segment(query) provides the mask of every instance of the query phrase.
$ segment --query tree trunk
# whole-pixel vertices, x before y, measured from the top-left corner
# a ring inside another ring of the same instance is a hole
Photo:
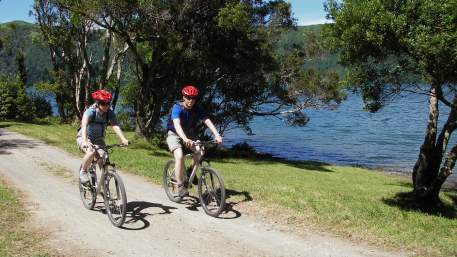
[[[439,117],[438,100],[436,94],[436,87],[432,86],[430,91],[429,102],[429,115],[425,138],[423,143],[420,149],[419,155],[413,170],[413,178],[414,192],[420,197],[425,197],[429,192],[433,179],[432,174],[437,174],[438,171],[432,171],[430,163],[435,163],[438,161],[435,159],[437,157],[435,153],[436,149],[435,147],[437,131],[438,115]]]
[[[147,110],[146,105],[148,105],[149,100],[147,96],[146,95],[146,91],[147,81],[142,81],[140,85],[140,91],[136,100],[136,111],[135,116],[136,116],[135,120],[136,124],[135,129],[136,134],[141,137],[146,137],[148,136],[146,120],[147,120],[146,116]]]
[[[64,106],[63,95],[58,93],[56,95],[56,101],[60,118],[60,123],[64,123],[68,120],[67,119]]]
[[[457,146],[454,146],[452,150],[447,154],[445,162],[441,163],[446,152],[450,137],[453,132],[457,127],[457,94],[455,95],[448,118],[435,142],[437,133],[438,107],[438,100],[435,94],[435,87],[432,88],[429,103],[429,118],[426,136],[417,161],[413,171],[413,177],[414,191],[419,198],[421,198],[423,203],[433,205],[439,202],[439,193],[444,182],[451,173],[456,161],[457,155]]]
[[[434,199],[439,199],[439,193],[441,189],[441,188],[448,176],[452,173],[452,169],[454,168],[457,157],[457,145],[454,145],[454,146],[448,154],[442,168],[441,169],[439,174],[435,180],[432,186],[431,195]]]

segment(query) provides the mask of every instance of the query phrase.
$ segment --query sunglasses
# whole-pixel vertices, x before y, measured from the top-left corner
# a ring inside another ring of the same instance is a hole
[[[107,106],[111,104],[108,102],[99,102],[99,105]]]
[[[190,100],[195,100],[196,98],[197,97],[185,96],[184,97],[185,99]]]

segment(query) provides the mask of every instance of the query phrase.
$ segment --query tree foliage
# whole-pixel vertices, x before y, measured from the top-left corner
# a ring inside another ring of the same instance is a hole
[[[108,83],[112,81],[114,91],[118,91],[120,77],[122,57],[126,50],[117,45],[111,32],[104,33],[96,28],[92,21],[60,5],[58,1],[46,0],[35,0],[34,12],[41,29],[41,34],[49,49],[52,64],[52,68],[49,72],[52,81],[41,87],[52,91],[56,96],[60,116],[62,121],[74,117],[81,118],[85,108],[90,104],[90,92],[99,88],[109,88]],[[112,78],[114,65],[118,65],[116,79]]]
[[[59,0],[60,5],[90,20],[118,36],[129,48],[129,53],[136,78],[136,92],[131,97],[137,132],[143,135],[150,135],[160,128],[160,119],[168,114],[170,108],[179,95],[179,89],[186,83],[194,83],[201,89],[202,95],[200,101],[213,115],[213,119],[222,132],[234,124],[242,127],[249,131],[249,122],[255,115],[273,115],[303,124],[306,120],[303,111],[304,107],[319,107],[327,105],[331,100],[341,101],[341,96],[332,82],[334,77],[316,70],[307,72],[300,70],[305,61],[304,46],[297,46],[293,49],[288,49],[286,54],[278,54],[274,49],[282,32],[294,28],[294,22],[291,16],[290,5],[283,1],[153,1],[73,1]],[[307,77],[313,79],[313,83],[308,83]]]
[[[451,150],[447,151],[450,136],[457,127],[457,71],[456,67],[457,63],[457,0],[419,0],[415,1],[389,0],[382,1],[376,0],[365,1],[349,0],[340,2],[331,0],[326,3],[329,18],[336,22],[327,26],[326,33],[329,45],[340,53],[342,63],[347,69],[347,83],[360,90],[368,110],[377,111],[401,92],[411,92],[429,95],[429,117],[425,138],[420,150],[419,156],[413,171],[414,188],[417,195],[431,203],[436,202],[442,185],[453,169],[457,155],[457,146],[453,146]],[[449,117],[440,131],[438,125],[439,107],[449,109]]]

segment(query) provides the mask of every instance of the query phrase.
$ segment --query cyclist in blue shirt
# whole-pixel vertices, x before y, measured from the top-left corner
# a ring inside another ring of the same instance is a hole
[[[192,150],[193,154],[192,168],[198,162],[200,157],[192,139],[195,135],[194,130],[196,126],[196,122],[201,121],[209,128],[215,137],[216,144],[222,144],[222,138],[212,122],[208,117],[205,111],[199,106],[195,104],[199,92],[197,88],[192,85],[185,85],[181,92],[183,96],[182,102],[176,103],[172,108],[167,125],[167,142],[169,149],[174,154],[176,179],[178,186],[178,191],[180,198],[188,195],[187,189],[184,185],[184,156],[183,147]]]
[[[123,145],[128,145],[128,141],[125,137],[120,127],[118,126],[116,116],[114,112],[110,107],[110,102],[112,98],[112,93],[102,89],[96,91],[91,94],[96,103],[89,107],[84,113],[81,122],[81,126],[76,139],[78,147],[85,153],[82,163],[80,173],[80,179],[81,183],[86,183],[89,181],[89,177],[87,173],[87,169],[95,154],[95,150],[91,145],[104,146],[105,131],[108,124],[111,124],[115,132],[120,139]],[[98,152],[103,158],[105,154],[103,150],[99,148]]]

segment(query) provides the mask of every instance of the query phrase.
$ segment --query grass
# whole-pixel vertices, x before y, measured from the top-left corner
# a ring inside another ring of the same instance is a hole
[[[3,181],[0,181],[0,256],[9,257],[19,257],[23,256],[42,257],[50,256],[40,245],[40,241],[44,239],[44,236],[34,232],[28,231],[25,227],[24,222],[26,221],[27,215],[21,202],[19,193],[7,187]]]
[[[281,223],[285,223],[298,230],[311,226],[318,230],[330,232],[355,241],[362,241],[394,249],[403,249],[414,252],[415,256],[457,256],[457,195],[455,191],[443,191],[441,195],[443,207],[433,210],[424,210],[417,206],[411,194],[412,186],[409,178],[393,176],[360,168],[336,166],[313,162],[290,162],[265,158],[261,159],[224,158],[214,160],[211,165],[222,174],[228,193],[228,203],[243,214],[248,213],[248,206],[254,206],[253,215],[263,213],[267,216]],[[166,151],[152,146],[146,142],[137,139],[128,149],[115,149],[110,158],[120,169],[149,178],[153,182],[161,185],[163,164],[172,156]],[[74,154],[78,154],[75,144],[76,127],[68,125],[59,125],[54,123],[42,124],[30,124],[11,122],[1,122],[0,126],[33,137],[38,138],[48,143],[62,148]],[[116,142],[115,133],[108,129],[107,142]],[[134,139],[133,133],[127,132],[127,138]]]

